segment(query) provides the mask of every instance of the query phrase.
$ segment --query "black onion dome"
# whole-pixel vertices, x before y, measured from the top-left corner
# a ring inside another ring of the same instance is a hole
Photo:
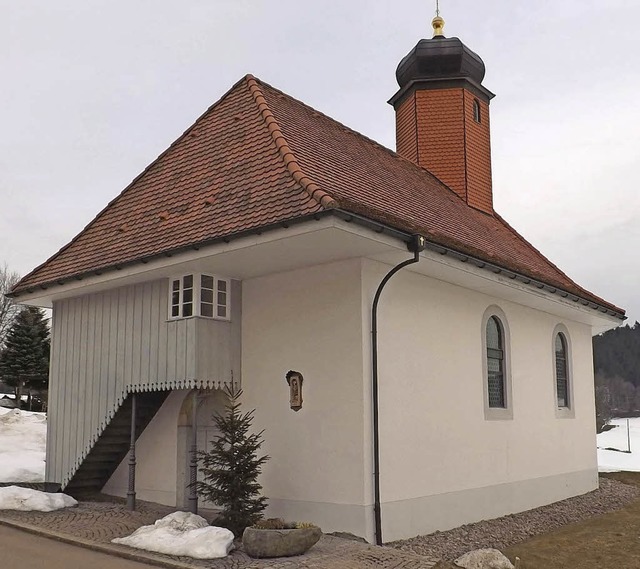
[[[449,79],[466,77],[480,85],[485,75],[485,66],[481,58],[457,38],[446,38],[442,36],[437,36],[431,39],[422,39],[409,54],[402,59],[396,71],[396,77],[401,89],[414,80]]]

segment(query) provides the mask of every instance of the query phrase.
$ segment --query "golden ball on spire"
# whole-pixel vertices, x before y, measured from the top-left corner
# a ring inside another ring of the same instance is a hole
[[[443,31],[445,23],[444,19],[438,15],[432,19],[432,24],[434,31],[433,37],[444,36]]]

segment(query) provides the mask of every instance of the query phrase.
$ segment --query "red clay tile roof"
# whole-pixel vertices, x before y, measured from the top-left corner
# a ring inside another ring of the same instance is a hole
[[[405,231],[423,234],[431,241],[538,280],[620,313],[624,312],[577,285],[498,216],[488,215],[468,206],[462,199],[427,171],[339,123],[253,77],[246,76],[209,109],[66,246],[20,281],[12,292],[17,293],[207,241],[336,208],[359,214]]]

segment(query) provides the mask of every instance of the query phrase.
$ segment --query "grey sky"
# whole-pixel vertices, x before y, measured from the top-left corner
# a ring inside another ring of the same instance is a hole
[[[24,275],[67,242],[207,108],[248,72],[394,149],[394,111],[386,102],[396,91],[395,66],[421,37],[430,37],[435,0],[364,1],[156,0],[0,0],[0,196],[0,259]],[[488,69],[484,85],[496,94],[491,111],[495,210],[578,283],[628,311],[630,321],[640,320],[640,267],[637,250],[640,238],[640,51],[637,38],[640,4],[637,0],[487,1],[441,0],[446,35],[457,36],[482,57]]]

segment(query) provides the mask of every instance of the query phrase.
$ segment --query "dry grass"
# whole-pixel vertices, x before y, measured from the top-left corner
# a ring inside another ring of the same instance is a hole
[[[578,523],[565,526],[557,530],[536,537],[508,548],[504,552],[513,562],[517,556],[521,558],[520,569],[640,569],[640,498],[623,509]],[[640,473],[621,472],[600,475],[640,487]],[[452,562],[441,562],[433,569],[458,569]]]
[[[504,553],[512,560],[517,556],[522,559],[521,569],[640,569],[640,498],[623,509],[576,524],[575,523],[508,548]],[[640,486],[640,473],[625,472],[604,475],[621,482]]]

